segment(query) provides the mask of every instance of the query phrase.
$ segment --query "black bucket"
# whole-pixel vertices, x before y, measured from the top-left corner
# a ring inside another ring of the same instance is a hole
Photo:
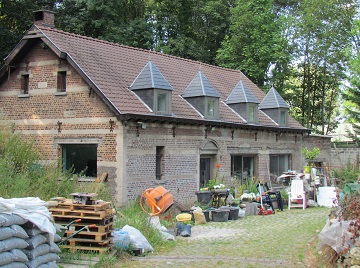
[[[223,209],[216,209],[211,212],[212,214],[212,220],[215,222],[224,222],[228,221],[229,217],[230,210],[228,208],[227,210]]]
[[[229,220],[238,220],[239,216],[239,207],[230,207],[229,218]]]
[[[198,203],[203,206],[207,206],[211,202],[212,198],[212,192],[210,191],[196,191],[197,199]]]
[[[203,212],[207,223],[208,222],[210,221],[210,211],[208,210],[204,210],[201,212]]]

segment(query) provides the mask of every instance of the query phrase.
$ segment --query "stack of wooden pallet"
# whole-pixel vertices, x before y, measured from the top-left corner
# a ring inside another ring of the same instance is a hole
[[[68,248],[71,250],[93,251],[102,252],[110,250],[112,245],[112,236],[114,215],[110,202],[104,202],[94,201],[94,204],[89,205],[81,203],[74,203],[74,200],[70,199],[66,199],[59,202],[57,206],[49,208],[56,223],[64,226],[76,219],[80,219],[81,221],[70,225],[66,231],[63,239],[67,240],[63,245],[64,248]],[[88,230],[81,231],[75,235],[73,235],[85,226],[89,226]],[[73,237],[69,238],[72,234]]]

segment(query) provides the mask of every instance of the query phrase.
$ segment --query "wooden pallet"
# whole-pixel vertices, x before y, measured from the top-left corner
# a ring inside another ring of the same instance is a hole
[[[111,237],[111,231],[105,232],[106,233],[98,232],[92,232],[82,231],[74,236],[74,238],[79,239],[88,239],[92,241],[101,242],[105,241],[106,239]],[[66,237],[65,238],[70,236],[74,234],[75,232],[76,231],[67,230],[65,233]]]
[[[79,238],[73,237],[75,238],[70,238],[69,240],[64,243],[66,243],[71,244],[69,245],[73,247],[78,246],[93,246],[97,247],[102,246],[109,246],[112,242],[112,237],[108,237],[101,241],[95,241],[94,239],[84,238]]]
[[[111,231],[114,229],[114,222],[111,222],[105,225],[97,225],[88,229],[92,232],[96,232],[103,233]],[[75,223],[71,224],[68,229],[71,231],[77,231],[86,226],[91,225],[91,222],[90,224],[85,221],[77,223]],[[64,226],[68,224],[70,222],[68,221],[56,221],[56,223],[61,225]]]
[[[64,208],[54,207],[53,208],[49,208],[49,210],[52,214],[54,216],[74,216],[75,218],[92,217],[100,218],[100,219],[104,218],[113,214],[113,210],[111,208],[103,211],[99,211],[79,210],[72,210],[68,208]]]
[[[109,209],[111,209],[111,202],[103,202],[99,204],[90,205],[86,205],[75,203],[74,204],[72,199],[66,199],[64,202],[58,203],[57,208],[65,208],[71,210],[88,210],[96,212],[99,211],[103,211]]]
[[[104,218],[94,217],[87,217],[89,216],[79,217],[71,215],[52,215],[56,223],[61,222],[70,222],[71,220],[80,219],[80,217],[82,221],[81,223],[84,227],[85,223],[87,225],[95,224],[98,226],[104,226],[109,224],[113,222],[114,220],[114,215],[111,215]]]
[[[77,246],[65,245],[60,246],[63,248],[70,249],[72,251],[97,251],[99,253],[107,252],[111,250],[113,248],[110,246],[102,247],[84,246]]]

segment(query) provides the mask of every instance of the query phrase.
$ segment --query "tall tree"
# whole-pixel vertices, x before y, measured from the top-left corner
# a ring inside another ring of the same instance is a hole
[[[222,66],[241,70],[244,73],[255,83],[261,87],[270,82],[270,78],[276,73],[280,74],[286,71],[290,58],[288,43],[282,30],[285,17],[278,13],[273,0],[238,0],[235,7],[232,10],[232,17],[230,31],[223,41],[221,49],[219,49],[216,62]]]
[[[360,43],[360,20],[356,20],[353,26],[353,30],[352,32],[353,36],[352,41],[353,39],[352,47],[350,47],[350,51],[352,55],[354,55],[350,62],[350,66],[349,79],[351,83],[349,87],[344,91],[343,95],[344,99],[347,103],[345,107],[348,122],[352,123],[353,131],[349,131],[349,137],[351,138],[359,144],[360,144],[360,81],[360,49],[359,51]]]
[[[62,4],[58,6],[57,23],[57,27],[66,31],[123,44],[148,49],[153,48],[153,37],[151,24],[148,23],[146,12],[146,5],[148,1],[138,0],[64,0]]]
[[[341,83],[346,76],[344,75],[347,59],[345,51],[351,40],[350,32],[353,18],[355,11],[355,6],[353,0],[303,0],[295,11],[293,15],[296,19],[294,25],[294,34],[292,37],[297,48],[295,56],[293,79],[298,79],[297,84],[301,86],[296,90],[292,92],[292,98],[297,98],[296,102],[300,109],[296,110],[292,110],[293,116],[297,119],[305,126],[312,129],[317,133],[328,134],[336,126],[336,122],[335,118],[338,112],[340,87]],[[290,79],[289,84],[294,83]]]
[[[165,53],[213,64],[215,60],[216,51],[220,46],[225,35],[228,30],[231,16],[230,11],[234,1],[216,0],[206,1],[208,0],[155,0],[152,9],[152,20],[154,24],[156,49]]]

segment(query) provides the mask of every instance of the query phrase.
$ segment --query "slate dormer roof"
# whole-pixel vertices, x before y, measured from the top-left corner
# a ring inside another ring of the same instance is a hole
[[[265,109],[284,108],[289,109],[290,107],[276,90],[274,87],[271,87],[271,88],[261,102],[259,106],[259,109]]]
[[[157,89],[174,90],[173,88],[163,75],[155,65],[150,60],[135,79],[129,88],[132,90],[143,89]]]
[[[256,97],[244,83],[240,80],[236,86],[234,88],[228,97],[225,101],[225,103],[229,104],[242,103],[254,103],[258,104],[260,103],[258,99]]]
[[[199,71],[187,87],[182,95],[183,98],[192,97],[206,96],[213,97],[220,97],[220,95],[201,71]]]

